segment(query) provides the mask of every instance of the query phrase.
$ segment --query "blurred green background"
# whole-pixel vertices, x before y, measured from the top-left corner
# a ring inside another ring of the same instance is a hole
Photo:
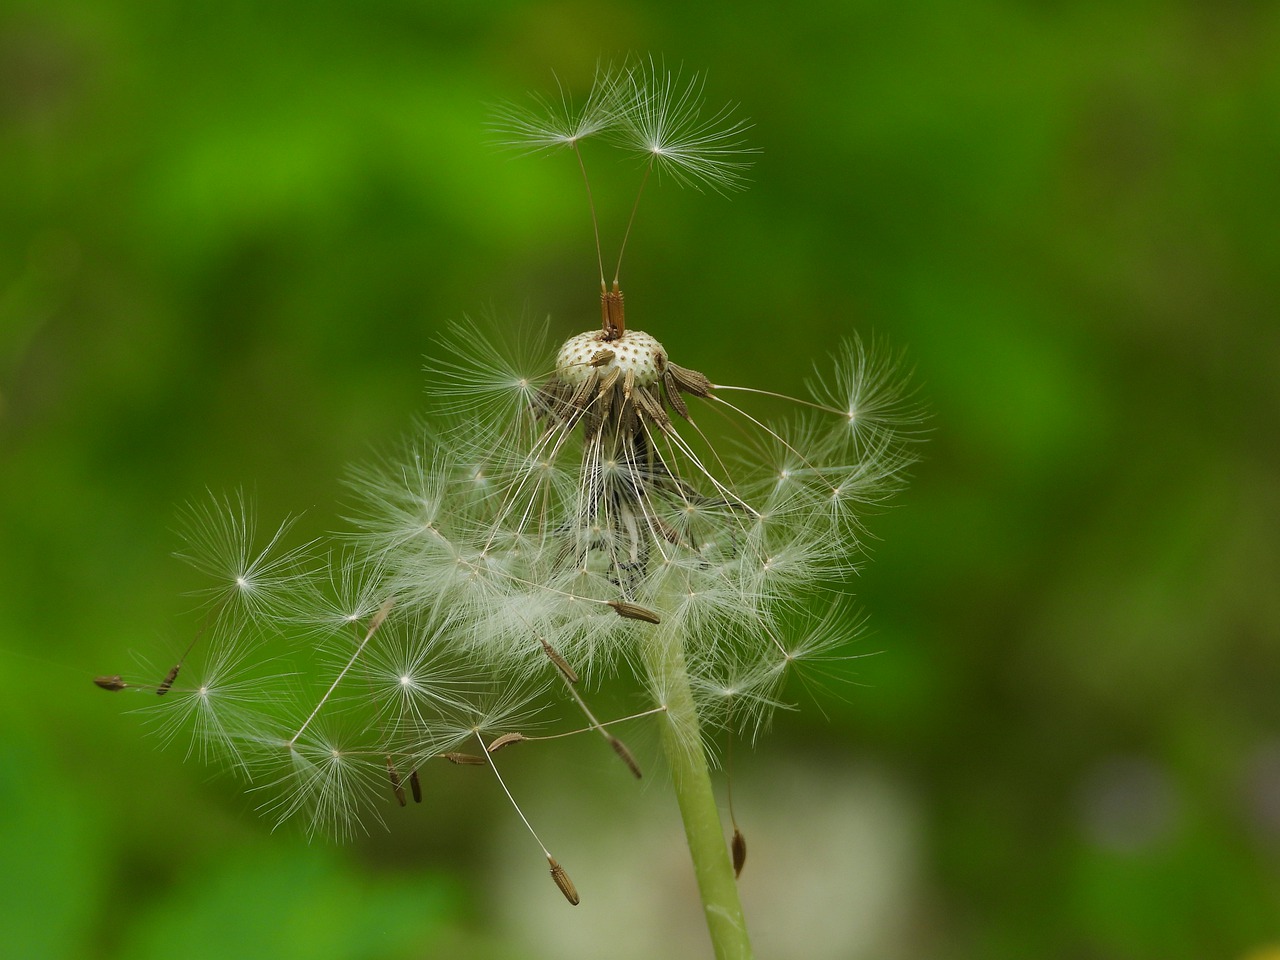
[[[630,319],[714,379],[793,389],[840,336],[857,329],[907,350],[933,420],[924,460],[899,506],[871,522],[881,541],[855,588],[872,625],[853,687],[781,718],[756,752],[738,754],[734,797],[753,852],[742,882],[760,955],[825,958],[1280,958],[1280,190],[1280,6],[1272,3],[749,3],[105,2],[7,0],[0,12],[0,666],[0,923],[6,956],[29,958],[312,958],[702,956],[706,943],[671,800],[657,777],[638,791],[588,744],[510,764],[519,793],[584,894],[583,907],[567,909],[491,783],[457,778],[385,832],[342,848],[269,827],[235,782],[144,737],[141,723],[88,681],[181,640],[190,578],[172,558],[174,509],[210,490],[251,489],[268,520],[301,511],[308,535],[338,527],[344,467],[400,436],[424,404],[422,360],[445,321],[465,315],[545,316],[561,336],[597,323],[594,256],[581,188],[568,158],[514,159],[485,143],[489,105],[564,81],[583,90],[598,59],[650,52],[708,75],[710,102],[739,101],[761,151],[749,192],[729,200],[663,185],[647,194],[624,270]],[[625,219],[636,169],[604,160],[594,172],[605,232]]]

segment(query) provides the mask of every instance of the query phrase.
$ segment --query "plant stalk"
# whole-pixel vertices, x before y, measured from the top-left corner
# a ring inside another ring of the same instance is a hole
[[[752,951],[736,882],[711,781],[710,772],[700,735],[700,725],[688,678],[681,638],[676,632],[659,627],[646,651],[650,673],[661,683],[667,709],[662,726],[662,740],[685,829],[706,920],[717,960],[751,960]]]

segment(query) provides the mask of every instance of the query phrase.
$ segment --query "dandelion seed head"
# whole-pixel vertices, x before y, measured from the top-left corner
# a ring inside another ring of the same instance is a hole
[[[185,558],[213,580],[207,624],[163,681],[102,676],[99,686],[153,691],[148,709],[165,739],[184,733],[201,756],[223,756],[264,792],[263,810],[278,820],[299,817],[308,832],[351,836],[383,805],[406,802],[401,773],[420,791],[420,772],[439,757],[474,752],[477,738],[510,736],[556,705],[577,704],[602,733],[580,693],[619,673],[649,694],[679,751],[699,752],[721,727],[759,733],[780,708],[787,674],[836,658],[837,616],[809,623],[803,613],[824,596],[842,596],[863,536],[861,514],[899,486],[912,457],[906,442],[920,417],[899,384],[898,361],[851,339],[805,399],[721,382],[673,360],[657,337],[626,325],[618,277],[631,222],[622,235],[612,291],[605,287],[600,225],[591,207],[601,278],[601,327],[562,340],[548,337],[546,321],[464,320],[449,327],[426,364],[430,405],[407,444],[351,476],[353,532],[330,551],[284,547],[287,522],[261,542],[243,495],[197,506],[184,516]],[[724,192],[743,186],[751,152],[731,108],[704,112],[704,78],[670,71],[651,60],[601,67],[586,98],[535,98],[532,108],[502,107],[494,127],[503,143],[527,151],[565,150],[587,177],[581,142],[590,137],[640,157],[637,203],[646,183],[659,179]]]

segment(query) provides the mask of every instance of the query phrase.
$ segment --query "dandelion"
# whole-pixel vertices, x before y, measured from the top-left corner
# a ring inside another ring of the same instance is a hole
[[[353,530],[336,550],[286,547],[287,526],[258,547],[243,504],[219,500],[188,512],[192,546],[184,555],[218,583],[207,595],[211,613],[179,664],[200,658],[152,699],[166,737],[188,729],[202,754],[226,756],[264,792],[267,814],[345,836],[422,796],[424,778],[449,766],[486,766],[545,857],[557,888],[574,905],[579,892],[523,813],[498,766],[499,752],[577,734],[598,735],[634,777],[644,772],[616,730],[625,721],[658,724],[717,954],[746,957],[750,948],[736,886],[747,848],[735,817],[726,842],[712,790],[709,764],[719,735],[759,735],[786,701],[785,680],[807,664],[833,666],[850,635],[839,599],[863,545],[862,514],[902,484],[919,415],[902,389],[898,361],[853,339],[834,356],[834,373],[817,373],[807,400],[725,382],[673,358],[657,336],[628,325],[620,281],[624,252],[651,171],[680,184],[726,193],[742,187],[751,152],[741,141],[747,125],[728,108],[707,112],[702,77],[683,78],[650,61],[601,68],[580,107],[566,93],[500,109],[494,126],[499,141],[521,152],[569,152],[583,177],[600,268],[601,325],[549,348],[541,331],[464,322],[449,327],[428,367],[434,408],[403,451],[353,473]],[[620,237],[616,267],[609,282],[581,142],[592,138],[643,158],[635,204]],[[589,703],[598,679],[621,672],[650,702],[635,718],[600,718]],[[147,691],[146,683],[111,673],[94,682],[111,691]],[[582,717],[570,730],[557,730],[563,707]],[[270,638],[279,638],[282,652],[264,655]],[[273,690],[268,708],[254,693]]]

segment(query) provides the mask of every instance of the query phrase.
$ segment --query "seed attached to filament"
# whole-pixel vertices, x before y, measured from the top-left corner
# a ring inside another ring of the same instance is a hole
[[[523,734],[516,732],[511,732],[500,736],[496,738],[488,745],[487,749],[488,753],[493,754],[504,747],[514,743],[523,741],[527,739]]]
[[[458,752],[447,752],[440,755],[445,759],[457,765],[485,765],[486,761],[483,757],[475,755]]]
[[[179,663],[173,666],[168,672],[156,690],[156,695],[163,695],[169,691],[175,681],[178,674],[183,664]]]
[[[105,690],[114,691],[124,690],[129,685],[124,681],[120,675],[105,675],[96,677],[93,682],[99,687]]]
[[[658,613],[642,606],[624,601],[607,601],[608,605],[620,616],[629,619],[639,620],[653,624],[661,624],[661,619]]]
[[[546,641],[539,638],[541,644],[546,654],[571,684],[577,684],[579,681],[579,677],[569,664],[557,650]]]
[[[642,779],[642,772],[636,760],[624,743],[616,737],[610,736],[608,739],[612,748],[628,767],[636,779]]]
[[[745,863],[747,853],[746,842],[744,837],[740,830],[735,827],[731,844],[731,850],[733,866],[735,874],[735,878],[739,877]]]
[[[548,861],[552,878],[569,903],[576,906],[581,902],[575,887],[568,875],[557,861],[548,855]]]
[[[386,760],[388,776],[395,796],[400,806],[403,807],[407,805],[406,795],[402,785],[401,779],[393,763],[392,759],[389,755]]]

